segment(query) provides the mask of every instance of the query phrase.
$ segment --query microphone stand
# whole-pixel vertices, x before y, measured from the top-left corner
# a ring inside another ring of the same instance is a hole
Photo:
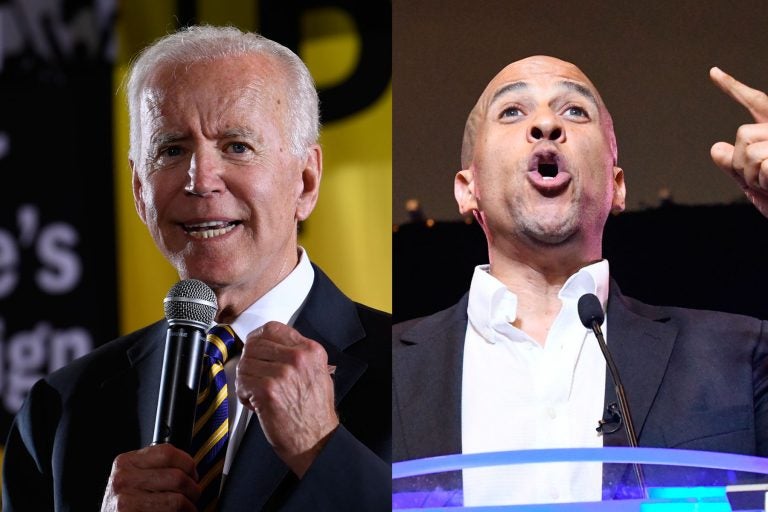
[[[593,318],[591,322],[591,326],[607,364],[613,381],[621,416],[623,419],[628,440],[630,447],[638,447],[637,438],[624,389],[620,378],[619,373],[609,352],[598,319]],[[643,496],[646,500],[648,497],[642,466],[636,463],[632,463],[633,469]]]

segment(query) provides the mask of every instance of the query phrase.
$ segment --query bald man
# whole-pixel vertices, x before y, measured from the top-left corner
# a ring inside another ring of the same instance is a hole
[[[476,267],[469,291],[455,306],[434,315],[400,324],[393,329],[393,416],[395,461],[447,454],[567,447],[597,447],[628,444],[623,428],[596,430],[616,396],[596,339],[580,322],[576,303],[583,294],[596,294],[606,314],[602,327],[625,387],[640,445],[768,455],[768,323],[742,316],[647,305],[625,296],[610,278],[608,261],[602,258],[602,235],[607,216],[625,209],[624,171],[617,165],[617,148],[611,117],[595,86],[577,66],[549,56],[534,56],[508,65],[489,82],[467,119],[462,149],[462,169],[455,175],[455,195],[461,214],[472,212],[486,234],[490,264]],[[465,470],[459,480],[453,482],[464,505],[593,501],[611,497],[617,490],[599,463]],[[761,178],[753,178],[756,157],[747,158],[742,129],[734,146],[721,142],[712,149],[713,158],[727,173],[742,177],[741,184],[768,182],[768,163]],[[744,86],[713,71],[714,81],[738,100]]]

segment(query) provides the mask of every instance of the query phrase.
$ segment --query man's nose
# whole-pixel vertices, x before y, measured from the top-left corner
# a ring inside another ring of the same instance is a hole
[[[222,169],[221,164],[213,153],[215,153],[201,150],[194,153],[190,161],[190,166],[188,170],[188,181],[185,187],[185,191],[189,194],[204,197],[220,192],[224,189],[224,183],[222,177]]]
[[[528,136],[529,142],[536,142],[544,140],[559,142],[565,141],[565,131],[561,120],[554,112],[548,111],[537,114],[534,118],[528,131]]]

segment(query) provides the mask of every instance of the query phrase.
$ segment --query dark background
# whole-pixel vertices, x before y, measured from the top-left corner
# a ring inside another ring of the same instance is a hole
[[[71,0],[58,3],[0,1],[0,136],[3,140],[0,158],[3,198],[0,202],[0,386],[0,445],[3,441],[13,415],[34,381],[117,335],[112,147],[112,82],[114,5],[83,0]]]
[[[608,219],[604,240],[604,255],[609,261],[611,274],[625,294],[652,303],[734,312],[768,319],[768,222],[749,204],[703,206],[665,205],[656,208],[625,213]],[[481,228],[475,222],[445,221],[429,226],[425,223],[407,223],[400,226],[393,236],[393,313],[395,322],[431,313],[454,304],[469,288],[474,266],[488,262],[485,239]]]
[[[575,63],[592,79],[613,115],[619,148],[619,165],[625,170],[628,212],[608,220],[603,251],[623,292],[648,302],[732,311],[768,319],[768,222],[747,205],[739,188],[710,161],[709,147],[719,140],[733,141],[738,126],[753,121],[747,112],[712,84],[707,72],[716,65],[753,87],[768,91],[768,2],[763,0],[647,2],[583,0],[536,3],[511,0],[462,1],[458,0],[393,1],[393,223],[393,312],[396,321],[430,313],[453,304],[468,289],[474,265],[488,262],[485,241],[481,229],[469,219],[461,219],[453,197],[453,177],[459,168],[460,146],[465,118],[490,79],[509,62],[535,54],[550,54]],[[423,218],[437,221],[430,227],[424,222],[410,223],[404,205],[409,198],[418,198]]]
[[[426,216],[441,220],[459,219],[453,196],[453,176],[459,168],[460,143],[465,119],[487,82],[508,63],[533,54],[549,54],[575,63],[593,80],[614,118],[619,148],[619,165],[624,168],[628,191],[627,200],[630,210],[658,205],[658,190],[668,186],[676,202],[686,204],[727,203],[740,196],[740,191],[710,160],[709,147],[719,140],[733,141],[738,126],[751,121],[749,114],[709,82],[708,70],[716,65],[753,87],[768,91],[768,2],[761,0],[602,1],[598,0],[531,2],[516,0],[418,0],[395,0],[393,4],[393,221],[398,224],[407,220],[403,206],[406,198],[419,198]]]

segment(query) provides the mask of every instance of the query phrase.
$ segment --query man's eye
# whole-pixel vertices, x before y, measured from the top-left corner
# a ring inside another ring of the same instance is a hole
[[[518,117],[522,115],[523,114],[521,110],[519,108],[515,107],[509,107],[504,109],[501,113],[500,118],[511,117]]]
[[[233,153],[240,154],[244,153],[248,151],[248,146],[242,143],[240,143],[234,142],[236,143],[231,143],[228,148],[229,151]]]
[[[587,113],[583,108],[575,106],[571,106],[566,109],[565,114],[569,116],[584,117],[588,117]]]
[[[163,149],[160,153],[164,156],[173,157],[180,156],[182,153],[182,149],[178,146],[173,146]]]

